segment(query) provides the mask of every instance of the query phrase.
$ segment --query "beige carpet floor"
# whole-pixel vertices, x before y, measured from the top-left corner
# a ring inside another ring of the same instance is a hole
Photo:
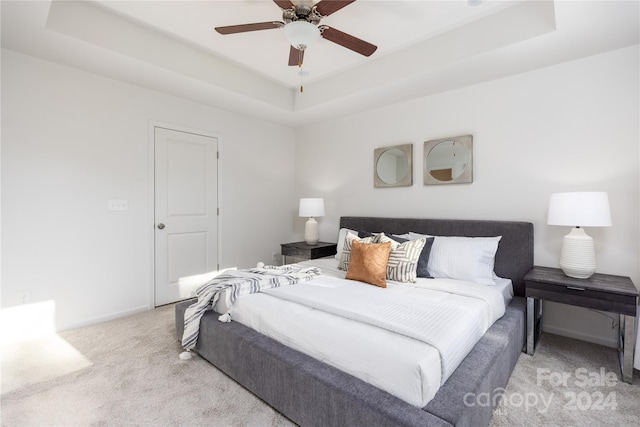
[[[180,347],[175,335],[172,305],[129,317],[73,330],[27,342],[2,345],[2,392],[0,404],[2,426],[290,426],[291,422],[199,357],[186,361],[179,360]],[[506,389],[503,402],[494,412],[491,426],[604,426],[640,426],[640,373],[635,371],[634,385],[621,383],[616,353],[613,349],[552,335],[544,334],[534,357],[522,354]],[[486,396],[469,396],[469,404],[486,404]]]

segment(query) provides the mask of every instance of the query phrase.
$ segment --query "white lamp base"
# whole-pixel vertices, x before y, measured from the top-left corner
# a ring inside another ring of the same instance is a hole
[[[574,227],[570,233],[564,236],[560,259],[560,267],[567,276],[575,278],[586,279],[592,276],[596,270],[595,250],[593,240],[582,228]]]
[[[304,234],[305,242],[309,245],[317,245],[319,240],[318,226],[318,222],[311,216],[305,224],[305,236]]]

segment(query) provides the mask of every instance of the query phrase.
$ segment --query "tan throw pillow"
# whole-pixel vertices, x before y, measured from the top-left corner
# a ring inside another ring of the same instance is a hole
[[[356,280],[371,284],[379,287],[386,288],[386,282],[387,264],[392,243],[388,242],[379,244],[369,243],[362,243],[355,240],[351,242],[351,253],[346,276],[346,279]]]

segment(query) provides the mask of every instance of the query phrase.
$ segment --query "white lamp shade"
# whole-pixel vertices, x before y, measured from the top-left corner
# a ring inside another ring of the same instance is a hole
[[[299,217],[321,217],[325,215],[324,202],[323,198],[301,198],[299,206]]]
[[[305,21],[294,21],[284,25],[284,33],[286,38],[293,47],[300,49],[304,49],[310,45],[320,37],[320,31],[317,26]]]
[[[567,193],[555,193],[550,196],[547,224],[551,225],[568,226],[578,226],[599,227],[612,225],[610,211],[608,196],[606,192],[571,192]]]

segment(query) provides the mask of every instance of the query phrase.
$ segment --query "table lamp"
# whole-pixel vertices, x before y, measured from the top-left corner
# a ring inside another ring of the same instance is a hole
[[[611,220],[608,196],[606,192],[570,192],[566,193],[554,193],[550,197],[547,225],[571,226],[575,227],[564,238],[560,258],[560,267],[565,274],[570,277],[584,279],[591,277],[596,271],[595,249],[593,240],[581,227],[595,227],[612,226]]]
[[[324,204],[323,198],[301,198],[299,206],[299,216],[302,217],[310,217],[309,218],[305,225],[305,242],[309,245],[317,245],[319,239],[318,224],[314,217],[321,217],[325,215]]]

